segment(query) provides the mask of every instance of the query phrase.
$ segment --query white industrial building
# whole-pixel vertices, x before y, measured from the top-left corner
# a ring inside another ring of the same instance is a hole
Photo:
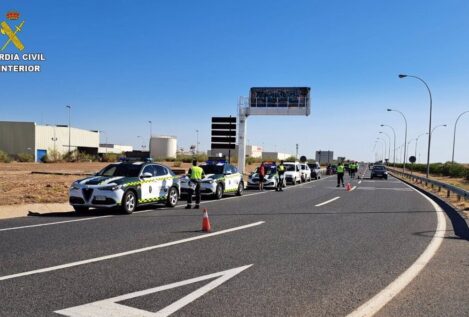
[[[166,136],[160,135],[162,136],[152,136],[150,140],[150,154],[151,158],[156,159],[172,158],[176,158],[177,152],[177,138],[174,136]]]
[[[245,153],[246,157],[260,158],[262,157],[263,149],[262,147],[253,145],[246,145],[246,149]],[[229,156],[229,150],[227,149],[215,149],[211,150],[208,150],[207,153],[209,157],[218,157],[221,155],[227,157]],[[236,144],[235,149],[231,149],[231,158],[235,158],[236,159],[238,155],[238,147]]]
[[[133,150],[133,146],[124,145],[110,144],[107,143],[103,144],[99,144],[98,154],[104,154],[108,153],[121,154],[125,152],[132,152]]]
[[[30,153],[34,155],[36,161],[40,161],[42,157],[52,150],[56,150],[62,154],[76,150],[90,154],[97,155],[99,146],[99,131],[79,129],[62,125],[39,125],[33,122],[22,122],[0,121],[0,149],[13,156],[22,153]]]
[[[284,160],[288,158],[294,156],[291,154],[276,152],[262,152],[262,159],[265,160],[277,161],[278,160]]]

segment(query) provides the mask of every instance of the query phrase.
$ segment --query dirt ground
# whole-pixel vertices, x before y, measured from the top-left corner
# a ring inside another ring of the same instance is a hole
[[[90,162],[92,163],[53,163],[49,164],[39,163],[0,163],[0,205],[34,204],[39,203],[62,203],[67,202],[68,196],[68,190],[71,184],[78,179],[87,177],[87,174],[94,174],[110,163]],[[182,163],[180,167],[174,168],[187,170],[191,167],[189,163]],[[35,172],[63,173],[68,175],[34,174]],[[252,165],[245,168],[249,172],[253,170],[256,166]],[[174,163],[166,162],[162,163],[172,168]]]

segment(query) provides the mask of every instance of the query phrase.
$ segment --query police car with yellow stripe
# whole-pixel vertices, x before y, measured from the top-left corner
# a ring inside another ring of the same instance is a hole
[[[160,203],[164,203],[170,207],[175,207],[180,196],[180,181],[171,169],[163,165],[154,163],[148,161],[144,162],[140,161],[138,162],[122,162],[110,164],[95,175],[84,179],[78,180],[71,185],[69,192],[69,202],[77,212],[86,212],[90,207],[97,208],[107,208],[120,207],[125,213],[130,214],[140,205],[147,205]]]
[[[208,161],[200,165],[204,172],[205,178],[201,180],[200,187],[201,195],[210,196],[216,199],[221,199],[224,194],[231,193],[240,196],[244,193],[244,183],[242,175],[236,167],[223,161]],[[187,193],[191,185],[188,175],[181,177],[181,192],[187,194]]]

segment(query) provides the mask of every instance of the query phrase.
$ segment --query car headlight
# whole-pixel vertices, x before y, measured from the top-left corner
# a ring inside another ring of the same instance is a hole
[[[80,188],[76,182],[75,182],[70,186],[70,190],[80,190]]]
[[[118,190],[122,188],[122,185],[111,185],[113,186],[108,186],[100,188],[102,190],[114,191]]]

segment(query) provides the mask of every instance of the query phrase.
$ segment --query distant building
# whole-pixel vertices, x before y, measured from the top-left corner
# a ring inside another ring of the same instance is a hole
[[[262,147],[257,146],[253,145],[246,145],[246,149],[245,153],[246,157],[261,158],[262,156],[263,151]],[[207,151],[207,155],[210,157],[216,157],[225,156],[227,159],[229,155],[230,154],[228,149],[213,149]],[[231,149],[231,158],[236,159],[237,159],[238,155],[238,147],[236,144],[235,149]]]
[[[270,160],[275,161],[280,160],[284,160],[290,157],[294,156],[295,155],[285,153],[275,152],[262,152],[262,159],[265,160]]]
[[[320,151],[316,151],[315,158],[316,162],[318,162],[321,164],[325,164],[332,163],[334,159],[333,155],[333,151],[326,151],[318,150]]]
[[[133,150],[133,146],[124,145],[110,144],[99,144],[98,154],[112,153],[116,154],[120,154],[126,152],[132,152]]]
[[[66,125],[39,125],[33,122],[20,122],[0,121],[0,149],[13,156],[22,153],[30,153],[34,155],[35,161],[39,162],[48,152],[55,150],[62,154],[76,150],[93,155],[97,155],[99,146],[99,131],[95,130],[86,130],[72,127],[70,128]],[[69,134],[70,136],[70,144],[69,141]]]

